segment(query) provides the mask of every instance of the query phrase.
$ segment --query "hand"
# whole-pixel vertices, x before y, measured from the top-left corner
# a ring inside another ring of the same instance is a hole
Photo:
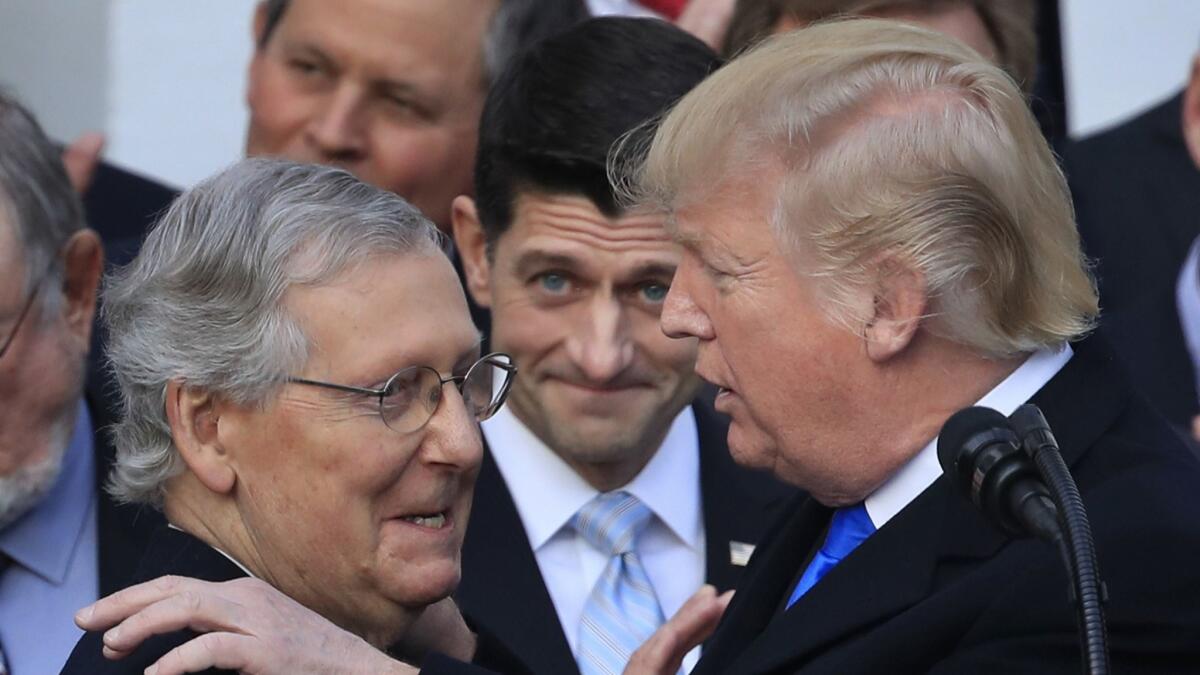
[[[400,643],[391,647],[390,651],[411,662],[421,662],[429,652],[438,652],[465,662],[471,662],[476,650],[476,638],[467,625],[452,598],[446,598],[426,608],[405,634]]]
[[[692,34],[707,44],[716,51],[720,52],[737,0],[690,0],[675,23],[680,28]]]
[[[1194,417],[1193,416],[1191,428],[1192,436],[1195,441],[1200,442],[1200,415],[1198,415]]]
[[[63,150],[62,160],[73,188],[81,196],[86,193],[91,184],[96,169],[100,160],[100,156],[106,141],[105,136],[97,132],[89,132],[81,135]]]
[[[183,577],[167,576],[119,591],[77,612],[75,624],[86,630],[101,630],[114,626],[103,637],[105,657],[116,660],[128,654],[150,636],[187,628],[204,634],[168,652],[145,672],[149,675],[173,675],[213,668],[236,670],[253,675],[293,673],[417,673],[415,669],[392,660],[360,638],[341,629],[264,582],[247,578],[217,584]]]
[[[624,670],[625,675],[672,675],[679,672],[683,657],[712,634],[733,595],[733,590],[718,596],[713,586],[705,585],[688,600],[675,615],[654,633],[634,654]]]

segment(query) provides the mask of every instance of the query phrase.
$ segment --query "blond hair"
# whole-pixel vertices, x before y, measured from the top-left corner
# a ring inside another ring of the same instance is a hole
[[[779,188],[771,223],[777,237],[793,254],[799,271],[821,281],[830,317],[859,329],[866,317],[853,315],[852,292],[878,277],[880,256],[899,261],[923,274],[932,315],[927,328],[988,356],[1000,357],[1057,345],[1090,331],[1098,311],[1095,287],[1082,254],[1066,184],[1053,155],[1011,79],[959,43],[932,31],[890,21],[858,19],[819,24],[772,39],[722,68],[686,96],[662,122],[648,149],[638,153],[622,187],[629,197],[674,211],[717,186],[748,176],[778,176]],[[622,171],[618,154],[613,171]]]

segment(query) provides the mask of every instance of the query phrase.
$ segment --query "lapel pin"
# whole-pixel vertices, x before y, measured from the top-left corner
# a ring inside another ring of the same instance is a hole
[[[742,567],[746,566],[755,549],[755,546],[744,542],[734,541],[730,541],[730,563],[735,566]]]

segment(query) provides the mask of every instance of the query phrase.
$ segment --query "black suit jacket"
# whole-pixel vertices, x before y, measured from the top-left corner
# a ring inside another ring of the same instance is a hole
[[[1181,128],[1182,93],[1126,123],[1065,148],[1064,165],[1072,190],[1081,237],[1086,253],[1096,261],[1102,311],[1101,328],[1127,367],[1134,383],[1165,416],[1176,425],[1190,429],[1191,417],[1200,412],[1191,360],[1186,348],[1175,302],[1176,281],[1191,242],[1200,234],[1200,173],[1187,151]]]
[[[211,581],[225,581],[247,576],[240,568],[220,553],[192,535],[164,526],[156,530],[131,582],[138,583],[169,574],[186,576]],[[102,656],[102,632],[87,632],[77,644],[61,673],[65,675],[122,674],[140,675],[145,669],[174,648],[198,636],[195,632],[185,630],[155,636],[146,640],[131,654],[120,660],[111,661]],[[209,669],[205,673],[223,673],[232,671]]]
[[[1067,601],[1067,578],[1054,547],[1039,540],[1008,540],[989,524],[941,477],[831,571],[790,609],[781,613],[779,607],[811,550],[823,537],[831,511],[811,500],[797,499],[760,546],[741,586],[695,671],[696,675],[768,673],[1074,673],[1081,666],[1073,607]],[[1170,430],[1129,388],[1105,348],[1081,343],[1072,361],[1034,397],[1054,430],[1089,511],[1101,573],[1112,599],[1107,607],[1114,672],[1193,673],[1200,671],[1200,565],[1200,467]]]
[[[470,622],[502,643],[525,667],[488,657],[490,667],[504,673],[527,671],[540,674],[557,675],[579,672],[510,493],[490,453],[485,453],[463,549],[463,575],[456,599]],[[775,511],[792,492],[765,473],[754,472],[735,465],[726,448],[727,423],[704,402],[693,403],[699,435],[701,496],[706,535],[706,580],[722,591],[735,587],[744,569],[730,563],[730,541],[757,543]]]

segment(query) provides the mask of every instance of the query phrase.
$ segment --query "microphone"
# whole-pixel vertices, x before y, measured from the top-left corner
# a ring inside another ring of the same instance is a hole
[[[1076,484],[1060,453],[1058,444],[1041,410],[1036,405],[1024,404],[1011,415],[1011,422],[1025,450],[1049,485],[1055,502],[1062,515],[1063,539],[1060,544],[1071,578],[1071,599],[1076,604],[1077,617],[1081,630],[1080,639],[1085,661],[1085,671],[1089,673],[1107,673],[1109,668],[1106,623],[1104,606],[1108,598],[1107,589],[1100,576],[1089,520]]]
[[[1070,576],[1069,595],[1076,609],[1085,674],[1106,675],[1109,671],[1107,636],[1103,607],[1108,595],[1100,578],[1088,519],[1075,483],[1059,452],[1057,442],[1039,408],[1029,403],[1020,407],[1010,419],[990,408],[972,407],[956,412],[943,426],[937,443],[938,459],[950,481],[994,524],[1012,537],[1032,535],[1055,544]]]
[[[1006,417],[997,411],[983,407],[971,407],[955,413],[944,425],[939,435],[937,447],[939,461],[945,473],[991,522],[1008,535],[1016,537],[1033,536],[1053,542],[1062,536],[1058,520],[1058,511],[1045,484],[1041,480],[1033,463],[1021,448],[1021,441]]]

